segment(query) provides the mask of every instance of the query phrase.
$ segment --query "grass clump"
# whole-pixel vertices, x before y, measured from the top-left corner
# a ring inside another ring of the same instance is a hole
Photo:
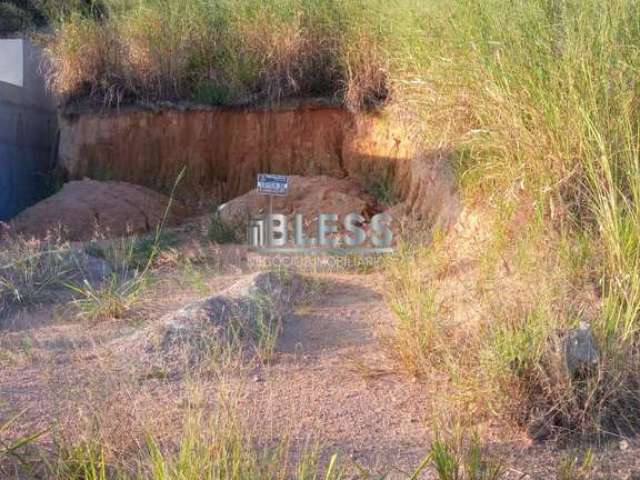
[[[149,433],[136,444],[138,448],[124,456],[113,450],[114,446],[99,440],[98,434],[90,439],[79,438],[74,441],[64,437],[57,438],[57,455],[48,465],[46,478],[59,479],[80,478],[88,480],[157,480],[236,479],[241,480],[255,478],[277,480],[293,479],[308,480],[316,479],[335,480],[344,477],[344,468],[339,466],[335,455],[327,461],[321,461],[318,448],[303,448],[296,457],[291,456],[289,441],[284,437],[268,446],[259,444],[247,423],[241,420],[236,411],[237,406],[223,402],[212,412],[205,413],[204,409],[191,407],[182,415],[184,423],[176,429],[178,433],[171,440]]]
[[[390,289],[387,293],[388,302],[397,319],[397,325],[394,334],[387,339],[390,351],[408,373],[420,378],[429,368],[432,362],[437,362],[443,353],[442,347],[445,326],[440,323],[439,312],[441,308],[441,303],[435,296],[435,291],[432,285],[426,284],[420,279],[415,278],[416,255],[420,255],[411,245],[400,245],[400,251],[397,257],[388,263],[385,273],[389,281]],[[449,341],[444,340],[445,346]]]
[[[90,321],[125,318],[126,314],[130,311],[139,299],[146,286],[146,278],[138,275],[130,279],[122,279],[114,272],[106,282],[98,286],[92,285],[86,280],[80,285],[68,285],[70,289],[76,293],[78,298],[72,301],[72,305],[77,309],[77,316],[82,319]]]
[[[17,238],[5,238],[0,249],[0,315],[8,312],[11,308],[32,306],[44,301],[52,295],[52,290],[62,286],[62,283],[76,267],[73,252],[68,245],[53,237],[49,239],[40,240]]]
[[[242,223],[243,222],[231,223],[222,220],[220,213],[216,211],[216,212],[212,214],[207,233],[207,236],[209,240],[217,244],[239,243],[245,240],[246,228]]]
[[[70,303],[77,308],[78,317],[87,320],[95,320],[115,318],[119,319],[124,317],[140,299],[150,281],[151,270],[161,250],[166,247],[168,237],[163,232],[173,204],[175,192],[184,175],[186,170],[182,169],[175,181],[161,221],[157,226],[153,238],[141,240],[136,237],[123,238],[109,246],[105,251],[89,247],[90,251],[97,251],[104,257],[108,258],[114,269],[108,280],[97,285],[90,282],[85,278],[81,284],[66,283],[67,287],[79,296]]]
[[[592,452],[590,449],[582,454],[578,454],[570,452],[564,455],[559,461],[556,466],[556,476],[557,480],[585,480],[591,478],[592,474],[594,457]]]
[[[431,446],[429,458],[439,480],[499,480],[506,477],[506,471],[500,462],[486,455],[481,440],[477,434],[468,439],[459,430],[449,437],[438,436]]]
[[[397,93],[405,103],[398,108],[414,109],[426,145],[447,146],[454,151],[461,195],[468,206],[482,205],[483,224],[465,238],[460,236],[419,255],[400,259],[396,269],[406,265],[405,279],[390,277],[400,295],[390,300],[402,320],[396,350],[410,359],[411,369],[441,375],[461,408],[526,424],[546,425],[545,434],[601,435],[639,428],[638,334],[640,217],[638,207],[640,151],[637,100],[640,96],[638,40],[640,36],[635,12],[640,5],[634,0],[563,2],[540,1],[522,2],[459,0],[444,5],[430,2],[424,44],[431,52],[428,62],[415,62],[422,82],[400,83]],[[581,319],[589,322],[599,353],[598,368],[584,376],[568,376],[562,360],[562,342]]]
[[[8,441],[6,438],[11,429],[25,413],[24,411],[5,421],[0,421],[0,474],[2,471],[3,460],[12,455],[20,460],[19,451],[35,441],[46,433],[48,429]]]
[[[50,76],[52,87],[69,101],[87,98],[100,101],[135,101],[188,100],[216,104],[275,101],[294,96],[337,96],[346,104],[355,108],[378,103],[388,95],[387,62],[377,39],[391,33],[362,27],[369,21],[380,25],[382,2],[368,3],[366,9],[357,1],[339,2],[295,0],[259,2],[254,0],[212,0],[122,2],[118,0],[103,0],[103,15],[97,18],[83,15],[68,6],[55,16],[57,28],[47,51],[53,61]]]
[[[373,167],[371,171],[365,177],[364,187],[366,192],[373,196],[376,201],[380,204],[388,207],[396,205],[400,201],[396,187],[394,184],[394,179],[395,175],[392,167],[386,165],[382,166]]]

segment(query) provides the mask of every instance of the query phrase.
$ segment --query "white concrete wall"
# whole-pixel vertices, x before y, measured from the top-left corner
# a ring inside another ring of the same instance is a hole
[[[17,86],[22,87],[24,83],[24,56],[23,45],[24,41],[21,39],[0,39],[0,82],[8,83]]]

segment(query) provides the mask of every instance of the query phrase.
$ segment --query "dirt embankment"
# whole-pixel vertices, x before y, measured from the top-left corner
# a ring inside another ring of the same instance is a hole
[[[136,109],[68,115],[61,119],[59,164],[72,180],[86,177],[130,182],[161,190],[169,190],[182,167],[187,166],[183,189],[225,201],[250,191],[255,185],[256,174],[262,172],[302,175],[326,175],[338,178],[350,177],[364,185],[380,182],[402,201],[398,208],[402,214],[410,214],[429,223],[450,223],[457,215],[459,207],[453,179],[444,152],[419,152],[400,126],[378,114],[354,114],[342,108],[315,102],[301,102],[276,109],[182,108]]]

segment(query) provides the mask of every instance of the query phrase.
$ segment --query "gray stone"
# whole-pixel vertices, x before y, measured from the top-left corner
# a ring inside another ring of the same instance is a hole
[[[579,374],[590,370],[598,363],[599,355],[591,327],[587,322],[581,321],[578,328],[568,331],[564,341],[564,358],[566,367],[569,374],[572,378]]]
[[[85,260],[82,266],[82,274],[87,282],[94,287],[98,287],[102,285],[104,281],[111,277],[113,271],[110,265],[106,260],[89,255],[86,255]]]
[[[163,317],[161,321],[161,349],[169,355],[174,348],[189,345],[193,354],[210,347],[214,344],[226,345],[253,330],[260,321],[270,321],[288,313],[291,309],[304,295],[306,282],[302,276],[292,273],[260,272],[245,277],[218,294],[192,303]]]

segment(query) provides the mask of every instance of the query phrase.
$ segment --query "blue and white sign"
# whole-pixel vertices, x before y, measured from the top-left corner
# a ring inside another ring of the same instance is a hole
[[[257,181],[257,189],[260,194],[279,196],[285,196],[288,194],[289,182],[289,177],[284,175],[268,174],[258,174]]]

